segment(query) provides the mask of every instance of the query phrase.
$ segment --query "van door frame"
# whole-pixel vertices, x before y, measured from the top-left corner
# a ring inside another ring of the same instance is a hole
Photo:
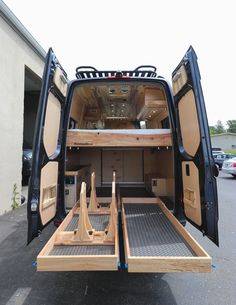
[[[67,76],[57,59],[52,49],[50,48],[47,54],[39,103],[36,121],[33,148],[32,171],[29,184],[27,208],[28,228],[28,244],[41,233],[42,229],[50,222],[51,218],[63,220],[66,214],[64,204],[64,175],[65,167],[63,146],[65,142],[64,126],[65,124],[65,115],[67,106],[66,102]],[[54,194],[49,194],[48,206],[50,210],[50,196],[55,198],[55,216],[53,211],[43,221],[40,210],[40,202],[42,194],[41,176],[41,172],[48,164],[52,165],[56,165],[57,169],[55,172],[57,176],[52,190],[47,190]],[[59,125],[56,132],[57,136],[56,143],[55,142],[56,148],[48,157],[46,145],[44,141],[44,135],[46,123],[47,108],[50,101],[50,96],[56,106],[60,105],[60,114],[58,111],[59,121]],[[64,88],[57,88],[62,83],[66,86]],[[58,79],[53,80],[56,74]],[[62,89],[66,92],[61,93]]]
[[[200,80],[201,79],[199,69],[197,62],[197,57],[194,50],[190,45],[190,47],[182,60],[172,74],[173,80],[178,78],[176,86],[173,90],[174,101],[176,120],[177,144],[178,150],[176,156],[176,169],[179,174],[179,202],[184,212],[185,208],[185,202],[184,185],[183,176],[184,166],[190,165],[198,172],[196,178],[198,181],[200,208],[201,223],[199,224],[185,215],[185,216],[188,221],[217,245],[219,245],[218,234],[218,203],[216,181],[215,177],[219,174],[215,167],[214,160],[212,155],[208,124],[206,110]],[[197,119],[199,136],[199,146],[194,148],[192,153],[189,152],[184,143],[184,136],[181,129],[181,122],[179,104],[191,91],[192,93],[192,98],[188,97],[189,104],[194,98],[195,110]]]

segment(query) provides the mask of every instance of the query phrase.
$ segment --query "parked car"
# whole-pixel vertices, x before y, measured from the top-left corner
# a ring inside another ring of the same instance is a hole
[[[22,180],[23,184],[27,183],[29,178],[31,174],[32,166],[32,149],[30,149],[26,148],[28,149],[23,149],[22,162]]]
[[[222,172],[229,174],[230,174],[235,177],[236,177],[236,157],[233,158],[228,160],[223,161]]]
[[[213,157],[214,156],[220,154],[224,154],[224,151],[220,150],[212,150]]]
[[[223,153],[219,154],[216,154],[218,155],[213,154],[214,160],[216,165],[217,165],[219,169],[222,169],[223,162],[227,160],[232,159],[234,157],[236,157],[236,155],[229,154]]]

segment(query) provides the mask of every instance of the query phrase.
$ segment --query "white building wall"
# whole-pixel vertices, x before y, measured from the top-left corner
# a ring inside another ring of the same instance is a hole
[[[222,150],[227,149],[236,149],[236,133],[235,135],[231,134],[218,134],[220,135],[215,135],[211,136],[211,141],[213,149],[214,148],[221,148]]]
[[[27,66],[40,77],[42,76],[44,61],[8,24],[0,15],[0,214],[11,209],[13,185],[16,184],[19,194],[21,190],[22,147],[23,141],[23,128],[24,94],[24,83],[25,65]]]

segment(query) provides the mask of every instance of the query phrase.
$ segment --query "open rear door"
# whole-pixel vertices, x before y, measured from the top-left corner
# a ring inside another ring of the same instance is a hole
[[[183,207],[186,218],[205,235],[216,244],[218,245],[218,205],[216,181],[215,175],[217,175],[212,155],[208,124],[204,100],[201,85],[196,53],[192,47],[190,47],[182,60],[172,74],[173,90],[174,100],[176,109],[177,125],[177,129],[179,148],[176,163],[179,167],[178,170],[181,174],[182,180],[182,193],[180,197],[183,198]]]
[[[28,200],[28,243],[35,237],[39,235],[44,226],[55,217],[56,213],[61,214],[58,216],[64,216],[64,193],[63,188],[64,160],[62,157],[63,148],[61,144],[63,135],[63,123],[65,112],[65,107],[68,83],[66,74],[60,65],[51,48],[47,55],[43,78],[43,82],[41,91],[34,138],[32,172],[29,185]],[[61,174],[59,178],[60,171]]]

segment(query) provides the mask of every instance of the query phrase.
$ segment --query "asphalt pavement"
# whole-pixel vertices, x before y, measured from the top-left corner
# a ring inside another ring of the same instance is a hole
[[[37,238],[30,245],[26,247],[27,225],[26,210],[25,206],[0,217],[0,305],[75,305],[79,304],[94,305],[126,305],[130,304],[141,305],[236,305],[236,299],[236,190],[236,179],[221,173],[218,179],[219,210],[220,218],[219,225],[220,247],[218,248],[193,227],[187,223],[187,229],[212,257],[213,265],[211,273],[177,273],[155,274],[129,274],[125,271],[111,272],[50,272],[41,273],[37,272],[34,263],[38,254],[55,229],[51,223],[43,232],[42,241]]]

